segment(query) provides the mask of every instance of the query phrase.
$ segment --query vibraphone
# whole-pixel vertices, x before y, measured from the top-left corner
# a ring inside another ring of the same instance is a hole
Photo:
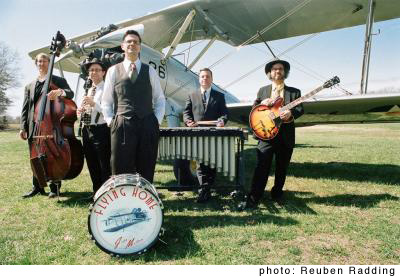
[[[172,128],[160,128],[160,136],[158,152],[158,160],[178,159],[193,160],[204,164],[214,168],[232,181],[236,179],[236,185],[238,188],[243,186],[243,178],[240,168],[243,168],[243,159],[242,154],[244,146],[244,142],[248,137],[248,131],[240,128],[232,127],[197,127],[193,128],[185,127],[176,127]]]

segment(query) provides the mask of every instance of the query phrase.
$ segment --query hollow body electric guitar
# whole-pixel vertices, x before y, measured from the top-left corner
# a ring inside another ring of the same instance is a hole
[[[335,85],[339,83],[340,79],[336,76],[331,79],[327,81],[321,86],[317,88],[305,95],[300,97],[299,98],[284,106],[283,106],[283,99],[279,97],[275,98],[272,106],[261,104],[254,107],[250,113],[249,118],[249,123],[256,137],[262,140],[271,140],[278,134],[280,127],[283,123],[289,123],[293,121],[293,117],[286,121],[284,121],[280,118],[279,114],[284,111],[289,110],[300,104],[317,93],[324,89]]]

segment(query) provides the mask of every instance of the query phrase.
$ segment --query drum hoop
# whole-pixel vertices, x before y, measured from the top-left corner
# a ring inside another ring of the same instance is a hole
[[[164,211],[162,205],[162,202],[159,202],[161,205],[159,205],[161,213],[161,217],[160,228],[156,237],[145,247],[138,251],[131,253],[118,253],[111,251],[108,249],[102,246],[96,239],[91,229],[90,219],[91,219],[93,209],[96,202],[102,195],[109,192],[109,190],[105,190],[99,197],[94,200],[93,204],[90,205],[89,210],[87,225],[88,225],[88,230],[90,235],[90,239],[103,251],[108,254],[115,257],[130,256],[140,255],[146,252],[159,240],[160,240],[160,236],[162,236],[165,230],[162,226],[164,222]],[[155,196],[153,192],[147,189],[143,186],[137,186],[147,191],[154,197],[158,199],[160,199],[159,198]],[[131,184],[122,184],[115,187],[125,185],[137,187],[135,185]]]
[[[121,174],[117,175],[114,175],[109,178],[103,185],[108,183],[111,180],[115,180],[124,176],[131,176],[135,178],[139,178],[139,180],[138,184],[130,183],[119,183],[115,186],[115,181],[113,184],[109,185],[107,189],[106,189],[100,194],[96,198],[97,193],[95,194],[94,199],[93,199],[95,203],[99,197],[100,198],[104,193],[123,185],[132,185],[137,186],[140,188],[146,189],[147,191],[151,192],[154,197],[156,198],[159,203],[162,210],[164,209],[164,206],[160,198],[154,185],[138,174]],[[142,184],[142,180],[144,180],[144,184]],[[150,189],[147,188],[149,185]],[[101,189],[100,187],[99,192]]]

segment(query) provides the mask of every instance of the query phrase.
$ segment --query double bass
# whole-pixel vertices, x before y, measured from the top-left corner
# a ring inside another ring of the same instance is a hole
[[[50,100],[47,94],[50,90],[58,89],[51,81],[55,57],[59,55],[66,42],[65,37],[58,31],[56,35],[53,39],[50,47],[51,53],[50,63],[42,91],[34,112],[34,118],[35,126],[32,139],[32,145],[30,151],[30,158],[31,166],[34,176],[38,179],[40,187],[47,187],[47,181],[58,181],[75,178],[79,175],[83,167],[84,159],[82,144],[75,136],[74,131],[74,123],[77,118],[76,113],[77,107],[74,101],[60,96],[54,100]]]

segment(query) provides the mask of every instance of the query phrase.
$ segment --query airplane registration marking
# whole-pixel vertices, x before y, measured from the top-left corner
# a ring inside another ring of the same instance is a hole
[[[165,79],[166,75],[165,74],[165,70],[164,66],[160,65],[158,65],[153,61],[150,60],[149,62],[149,66],[150,64],[156,71],[161,79]],[[158,71],[157,69],[158,66]]]

